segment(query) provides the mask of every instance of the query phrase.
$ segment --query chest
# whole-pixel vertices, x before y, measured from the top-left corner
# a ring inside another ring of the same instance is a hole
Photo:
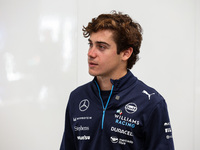
[[[106,105],[105,99],[103,103],[96,97],[88,97],[81,100],[75,106],[74,104],[74,109],[76,109],[75,113],[72,114],[71,119],[71,127],[75,136],[78,141],[87,141],[96,139],[101,138],[102,135],[105,135],[109,142],[114,143],[117,137],[119,143],[119,139],[127,142],[121,142],[122,145],[127,144],[132,145],[136,141],[142,137],[143,131],[143,121],[141,111],[138,107],[137,103],[135,102],[135,98],[124,97],[118,94],[117,95],[113,94],[107,106],[106,110],[104,110],[102,105]],[[106,98],[108,96],[103,96]]]

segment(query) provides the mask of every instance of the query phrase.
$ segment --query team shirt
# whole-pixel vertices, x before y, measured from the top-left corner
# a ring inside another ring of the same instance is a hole
[[[169,117],[166,103],[163,97],[154,89],[148,86],[138,79],[129,71],[126,75],[118,80],[112,80],[111,78],[112,87],[111,91],[101,91],[95,77],[91,82],[90,82],[74,90],[70,95],[66,111],[65,128],[61,145],[60,150],[174,150],[172,131]]]

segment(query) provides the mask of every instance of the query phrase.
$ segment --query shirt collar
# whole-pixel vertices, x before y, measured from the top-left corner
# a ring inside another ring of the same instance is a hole
[[[119,79],[116,80],[110,79],[111,82],[114,86],[113,92],[119,92],[127,88],[136,83],[137,79],[132,73],[130,70],[127,70],[127,74]],[[92,80],[96,80],[97,81],[96,77]]]

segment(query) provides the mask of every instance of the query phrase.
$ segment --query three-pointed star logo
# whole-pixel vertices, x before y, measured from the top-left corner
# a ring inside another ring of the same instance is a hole
[[[90,103],[89,100],[86,99],[82,100],[79,104],[79,110],[82,111],[86,111],[89,107]]]

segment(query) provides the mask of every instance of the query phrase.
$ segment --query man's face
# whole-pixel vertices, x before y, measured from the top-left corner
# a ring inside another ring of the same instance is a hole
[[[99,31],[91,34],[89,39],[89,43],[88,60],[89,70],[89,74],[93,76],[109,77],[111,78],[115,76],[120,74],[122,67],[123,69],[122,65],[121,54],[118,55],[117,52],[117,46],[113,39],[113,32],[109,30],[101,30]]]

